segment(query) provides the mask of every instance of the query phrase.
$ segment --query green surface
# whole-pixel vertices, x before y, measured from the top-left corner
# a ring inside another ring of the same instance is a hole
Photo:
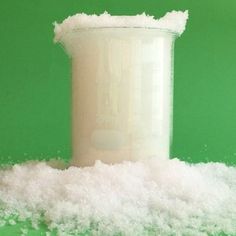
[[[3,227],[0,227],[0,235],[3,236],[17,236],[23,234],[24,231],[27,231],[27,234],[23,235],[36,236],[45,236],[46,232],[49,232],[44,224],[42,224],[39,226],[39,230],[33,229],[30,222],[26,221],[28,222],[18,222],[17,224],[13,225],[8,224]],[[50,232],[50,236],[56,236],[56,232],[54,231],[52,232]]]
[[[56,20],[60,22],[64,18],[77,12],[96,13],[101,13],[106,10],[113,14],[122,15],[130,15],[144,12],[159,17],[169,10],[189,10],[190,16],[186,31],[181,38],[176,41],[175,58],[175,82],[173,156],[193,162],[205,161],[219,161],[227,163],[236,164],[236,125],[235,121],[236,111],[236,0],[230,0],[224,1],[214,0],[141,0],[115,0],[40,0],[2,1],[0,5],[0,104],[0,163],[15,162],[21,162],[28,159],[47,159],[59,156],[68,160],[71,154],[70,137],[70,63],[65,53],[60,46],[53,44],[53,28],[52,23]],[[15,230],[19,230],[19,225],[0,228],[0,235],[18,235]],[[41,235],[32,231],[29,235]],[[40,232],[44,235],[43,226]]]

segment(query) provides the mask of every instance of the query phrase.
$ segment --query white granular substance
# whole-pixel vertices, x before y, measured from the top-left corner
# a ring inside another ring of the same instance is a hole
[[[73,167],[63,170],[52,167],[44,162],[27,163],[0,170],[0,214],[2,219],[6,221],[9,216],[14,215],[16,220],[30,219],[36,228],[39,221],[44,221],[50,230],[56,229],[59,235],[77,235],[82,232],[86,235],[99,235],[103,236],[122,235],[132,236],[155,235],[214,235],[222,232],[231,235],[236,233],[236,168],[217,163],[199,164],[188,164],[177,159],[169,160],[152,159],[147,161],[131,162],[125,162],[121,164],[109,165],[97,161],[95,166],[82,168]]]
[[[74,15],[67,18],[60,24],[55,22],[55,26],[54,31],[55,35],[54,42],[63,41],[63,36],[67,33],[79,28],[91,28],[114,27],[135,27],[156,28],[163,29],[167,30],[172,31],[180,35],[184,32],[187,19],[188,19],[188,11],[173,11],[166,13],[163,17],[159,19],[155,19],[154,16],[150,16],[145,14],[145,13],[133,16],[112,16],[106,12],[100,15],[92,14],[94,15],[88,15],[84,13],[79,13]]]

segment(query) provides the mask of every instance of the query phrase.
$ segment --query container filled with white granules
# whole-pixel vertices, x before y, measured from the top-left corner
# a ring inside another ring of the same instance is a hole
[[[95,15],[78,14],[68,18],[60,24],[55,24],[55,41],[62,43],[72,59],[72,137],[73,157],[72,164],[82,166],[93,165],[96,159],[107,163],[116,163],[125,160],[133,160],[146,159],[151,157],[164,158],[169,158],[169,153],[171,142],[172,116],[173,64],[174,40],[184,32],[186,21],[188,16],[187,12],[178,12],[174,11],[157,20],[144,14],[133,16],[112,16],[106,13],[99,16]]]

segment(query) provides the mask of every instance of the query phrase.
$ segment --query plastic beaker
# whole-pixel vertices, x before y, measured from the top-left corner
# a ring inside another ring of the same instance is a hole
[[[72,144],[73,152],[72,164],[80,166],[93,165],[96,159],[106,163],[116,163],[125,160],[138,160],[153,157],[168,158],[171,144],[172,122],[173,72],[173,62],[174,42],[177,34],[170,31],[153,28],[142,28],[120,27],[111,28],[93,28],[73,30],[64,36],[63,43],[72,60]]]

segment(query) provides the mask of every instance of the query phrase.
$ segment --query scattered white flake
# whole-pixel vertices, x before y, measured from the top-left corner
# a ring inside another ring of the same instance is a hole
[[[7,222],[11,225],[15,225],[16,223],[16,221],[12,219],[11,219]]]
[[[0,219],[0,227],[2,227],[6,225],[6,221],[2,219]]]
[[[21,236],[26,236],[28,233],[28,229],[24,228],[19,229],[21,230]]]
[[[44,221],[50,230],[56,229],[59,235],[66,235],[83,233],[87,235],[122,235],[126,236],[149,235],[215,235],[222,232],[231,235],[236,233],[236,168],[217,163],[199,164],[188,164],[177,159],[169,160],[153,159],[148,161],[130,162],[125,162],[121,164],[108,165],[97,160],[95,166],[82,168],[72,167],[63,170],[54,168],[43,162],[37,162],[27,163],[0,170],[0,216],[18,215],[21,219],[33,219],[33,223]]]
[[[170,12],[167,12],[163,17],[159,19],[155,19],[154,16],[150,16],[145,14],[145,13],[133,16],[112,16],[106,12],[100,15],[92,14],[94,15],[88,15],[84,13],[79,13],[74,15],[67,18],[60,24],[56,22],[54,23],[55,27],[54,30],[55,36],[54,41],[57,42],[63,41],[63,35],[76,29],[87,28],[91,28],[114,27],[135,27],[154,28],[163,29],[167,30],[172,31],[180,35],[184,32],[186,24],[188,17],[188,11],[174,11]]]
[[[51,233],[48,231],[47,231],[45,236],[51,236]]]

